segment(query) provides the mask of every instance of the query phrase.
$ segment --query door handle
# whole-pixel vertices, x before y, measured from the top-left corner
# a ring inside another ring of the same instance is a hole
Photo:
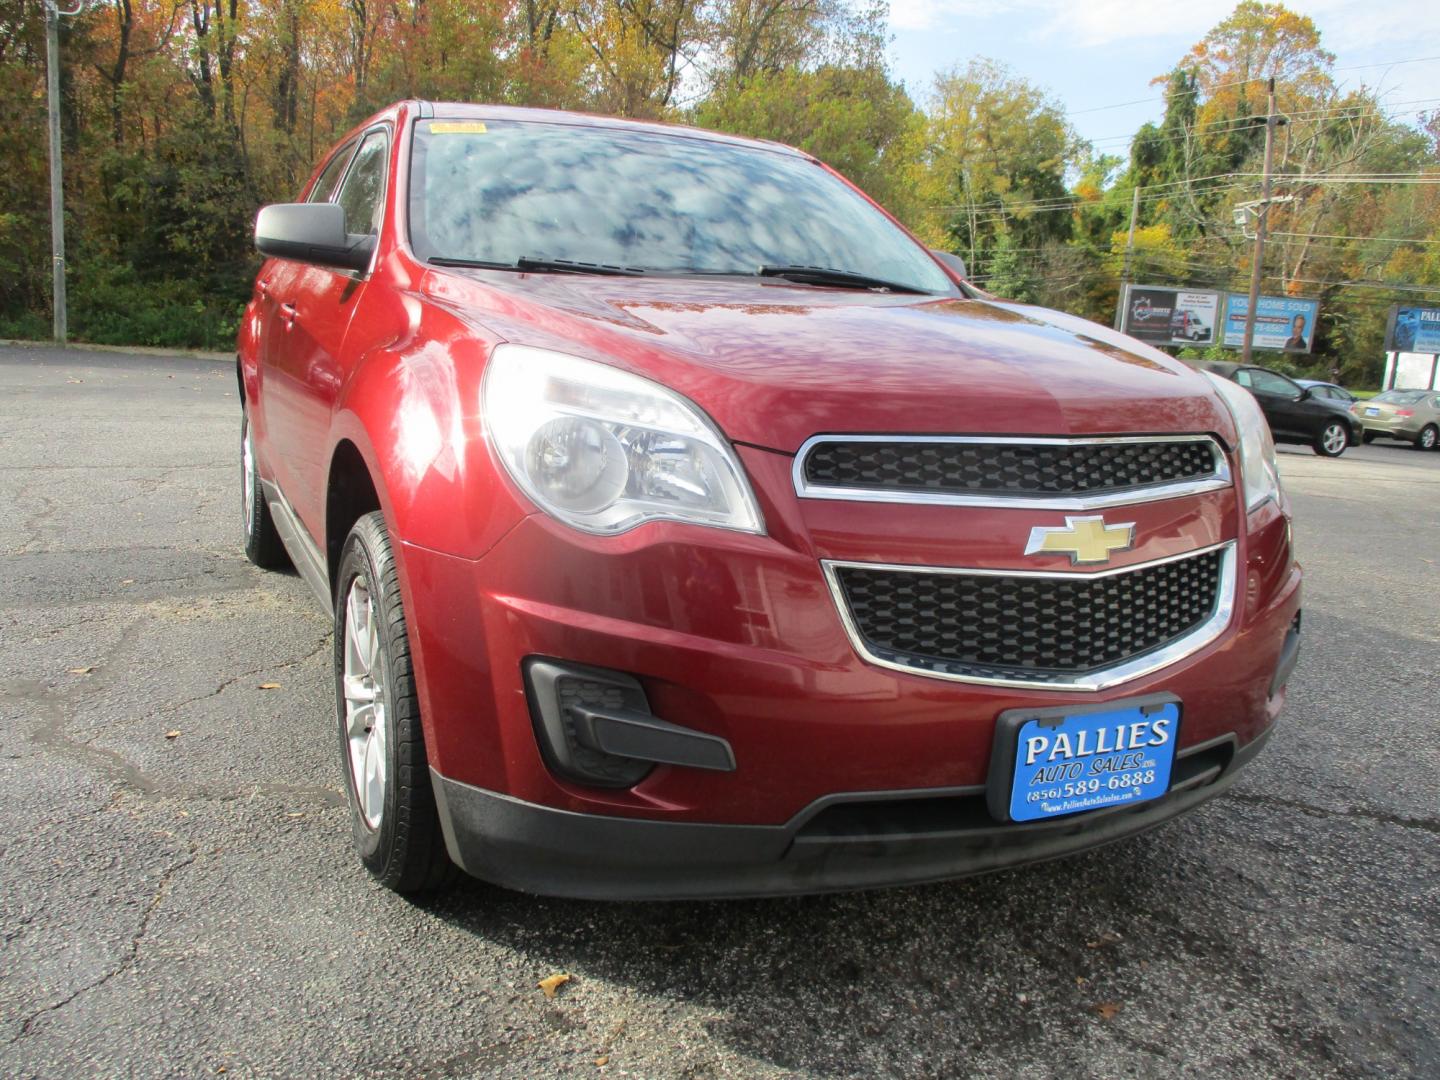
[[[262,300],[268,300],[270,295],[268,279],[263,279],[257,282],[257,293]]]
[[[298,318],[298,312],[295,306],[289,303],[281,304],[280,311],[280,316],[288,329],[292,328]]]

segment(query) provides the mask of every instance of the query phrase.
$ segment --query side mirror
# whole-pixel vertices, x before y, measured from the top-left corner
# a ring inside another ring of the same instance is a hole
[[[1299,395],[1295,400],[1298,401],[1304,401],[1313,397],[1313,389],[1308,387],[1301,387]]]
[[[960,278],[968,280],[968,273],[966,265],[962,257],[957,254],[937,249],[931,249],[932,255],[948,268],[957,273]]]
[[[258,251],[267,256],[362,272],[368,269],[376,244],[376,236],[347,234],[344,208],[335,203],[290,203],[267,205],[260,210],[255,223],[255,244]]]

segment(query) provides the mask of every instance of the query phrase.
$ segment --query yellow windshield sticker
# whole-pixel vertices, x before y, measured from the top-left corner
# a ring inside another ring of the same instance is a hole
[[[485,123],[473,121],[459,121],[451,122],[435,121],[430,124],[430,134],[484,134],[487,130]]]

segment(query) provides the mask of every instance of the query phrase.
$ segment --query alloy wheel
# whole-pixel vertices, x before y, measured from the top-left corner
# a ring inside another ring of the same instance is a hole
[[[1325,429],[1322,439],[1325,450],[1332,455],[1337,455],[1345,449],[1348,441],[1348,435],[1342,426],[1338,424],[1332,424]]]
[[[245,533],[247,537],[252,535],[254,530],[255,464],[253,437],[247,418],[244,423],[244,432],[242,442],[242,496]]]
[[[344,696],[350,777],[361,816],[370,830],[378,829],[383,817],[388,778],[388,724],[384,695],[384,646],[375,618],[375,608],[369,588],[363,576],[352,579],[345,603],[342,691]]]

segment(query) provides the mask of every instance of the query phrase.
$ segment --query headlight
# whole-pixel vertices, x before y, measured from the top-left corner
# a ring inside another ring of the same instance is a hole
[[[1241,474],[1247,510],[1253,510],[1270,498],[1279,499],[1280,483],[1273,440],[1268,423],[1255,399],[1248,390],[1211,372],[1204,372],[1212,381],[1233,418],[1239,438]]]
[[[534,347],[503,344],[494,349],[484,380],[482,412],[487,432],[504,467],[521,489],[546,513],[575,528],[597,534],[616,534],[652,520],[668,519],[762,534],[761,514],[740,465],[726,439],[691,402],[659,385],[609,366]]]

